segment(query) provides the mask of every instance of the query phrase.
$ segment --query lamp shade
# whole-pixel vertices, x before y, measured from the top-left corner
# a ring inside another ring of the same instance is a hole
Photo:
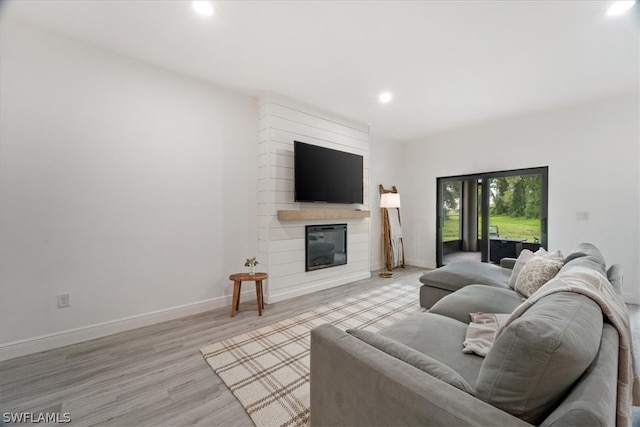
[[[382,193],[380,199],[380,208],[400,208],[401,206],[400,197],[398,193]]]

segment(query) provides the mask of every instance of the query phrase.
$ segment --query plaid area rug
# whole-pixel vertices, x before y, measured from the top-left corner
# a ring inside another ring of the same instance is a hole
[[[333,303],[245,334],[204,347],[200,350],[208,364],[230,389],[243,406],[257,427],[270,426],[308,426],[310,417],[309,382],[310,329],[325,323],[330,323],[343,330],[357,328],[377,331],[398,321],[409,315],[420,311],[417,285],[391,284],[363,294]]]

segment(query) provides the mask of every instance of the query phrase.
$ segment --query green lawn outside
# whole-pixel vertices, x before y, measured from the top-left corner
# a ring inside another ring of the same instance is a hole
[[[443,241],[460,240],[459,223],[459,213],[449,212],[448,216],[445,218],[443,228]]]
[[[531,219],[523,217],[512,217],[504,215],[491,215],[490,220],[490,225],[494,225],[498,227],[500,237],[517,238],[527,239],[530,243],[534,241],[534,237],[540,237],[540,219]],[[459,214],[456,212],[450,212],[447,219],[444,220],[443,235],[443,241],[457,240],[460,239],[459,232]]]

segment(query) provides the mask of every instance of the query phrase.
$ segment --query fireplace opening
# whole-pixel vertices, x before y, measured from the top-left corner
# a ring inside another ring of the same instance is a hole
[[[306,267],[305,271],[309,271],[347,264],[347,224],[334,224],[332,225],[312,225],[306,226],[306,258]]]

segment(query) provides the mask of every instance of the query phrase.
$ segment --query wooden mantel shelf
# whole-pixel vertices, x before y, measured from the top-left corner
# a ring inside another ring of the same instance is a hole
[[[361,219],[370,217],[370,211],[364,210],[329,209],[315,209],[311,210],[278,210],[277,214],[278,220],[283,221],[315,220],[353,219]]]

